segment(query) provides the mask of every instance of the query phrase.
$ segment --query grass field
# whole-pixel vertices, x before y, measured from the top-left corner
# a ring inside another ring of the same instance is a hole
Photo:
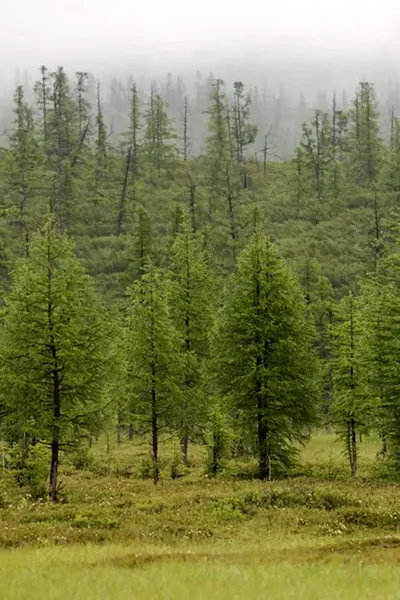
[[[397,485],[375,477],[377,470],[376,453],[380,446],[375,440],[365,440],[360,447],[360,476],[353,481],[348,477],[346,464],[334,436],[316,435],[302,453],[302,464],[292,478],[265,483],[243,478],[253,465],[251,461],[241,463],[240,468],[227,464],[227,471],[216,479],[204,477],[204,451],[199,448],[193,449],[191,468],[177,479],[171,481],[172,450],[165,448],[163,460],[163,479],[157,487],[139,476],[145,472],[146,447],[126,442],[107,451],[103,444],[93,449],[89,467],[77,469],[69,461],[64,468],[63,478],[66,494],[64,501],[56,505],[29,499],[22,494],[3,492],[0,515],[0,600],[128,599],[132,598],[157,599],[260,598],[287,599],[400,598],[400,491]]]

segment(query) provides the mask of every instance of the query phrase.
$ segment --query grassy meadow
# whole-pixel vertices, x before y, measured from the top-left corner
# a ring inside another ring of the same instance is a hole
[[[253,461],[227,462],[225,471],[213,480],[204,475],[205,449],[192,447],[190,469],[177,468],[174,446],[168,442],[163,448],[161,481],[156,488],[148,477],[147,446],[124,440],[121,445],[103,439],[85,454],[65,458],[62,477],[64,488],[61,502],[55,505],[31,498],[22,490],[12,489],[0,480],[0,599],[4,600],[131,599],[230,598],[361,599],[400,598],[400,489],[383,477],[382,461],[376,459],[379,441],[365,438],[360,446],[360,474],[354,481],[349,478],[345,459],[334,435],[317,434],[302,451],[301,463],[293,476],[279,481],[261,482],[249,478],[254,466]]]

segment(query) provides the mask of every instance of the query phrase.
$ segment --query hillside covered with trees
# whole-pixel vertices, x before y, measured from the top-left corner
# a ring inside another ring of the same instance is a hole
[[[380,436],[384,461],[393,478],[400,474],[399,318],[400,304],[398,209],[400,194],[400,124],[393,104],[389,126],[383,131],[373,84],[362,80],[345,106],[334,96],[325,110],[305,111],[292,159],[278,160],[263,117],[253,118],[261,99],[238,80],[230,90],[218,77],[209,79],[207,93],[197,96],[203,107],[194,111],[190,98],[170,84],[167,95],[154,84],[145,96],[131,79],[128,104],[123,101],[117,124],[111,129],[100,86],[83,71],[70,78],[61,66],[53,72],[43,67],[32,92],[19,85],[14,94],[14,120],[0,158],[0,430],[4,448],[3,468],[14,473],[17,484],[26,485],[36,459],[46,456],[50,499],[59,499],[59,465],[66,454],[94,444],[103,433],[141,439],[149,445],[150,471],[155,483],[160,479],[159,446],[172,437],[179,443],[182,464],[189,466],[192,445],[208,446],[207,473],[217,475],[227,457],[254,456],[258,462],[254,475],[266,480],[291,473],[300,444],[308,439],[314,426],[333,430],[342,438],[351,474],[356,477],[359,439],[372,432]],[[204,144],[200,147],[193,138],[194,128],[204,127]]]

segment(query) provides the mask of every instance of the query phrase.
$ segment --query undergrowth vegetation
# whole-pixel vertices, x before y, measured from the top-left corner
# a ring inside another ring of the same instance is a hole
[[[265,535],[294,534],[350,538],[361,533],[375,532],[393,534],[399,530],[400,514],[399,506],[400,492],[396,483],[377,478],[378,467],[384,475],[383,462],[376,458],[379,442],[366,438],[361,445],[360,477],[349,479],[345,458],[333,435],[320,434],[314,436],[302,452],[302,460],[293,475],[279,481],[263,482],[252,479],[251,474],[256,466],[254,459],[233,462],[226,460],[224,470],[216,477],[211,477],[205,472],[206,452],[200,445],[192,448],[188,467],[179,466],[179,474],[175,472],[174,447],[172,441],[164,445],[160,463],[161,469],[159,486],[154,486],[147,465],[146,447],[138,441],[119,444],[103,438],[91,448],[68,456],[61,475],[62,486],[58,505],[48,502],[46,495],[34,496],[30,484],[19,487],[14,475],[14,485],[0,479],[0,545],[7,548],[25,545],[41,545],[83,543],[150,543],[175,545],[187,543],[200,543],[234,539],[238,542],[249,543]]]

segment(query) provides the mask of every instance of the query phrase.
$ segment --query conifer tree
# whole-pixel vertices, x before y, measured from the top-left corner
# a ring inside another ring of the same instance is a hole
[[[172,323],[169,308],[169,280],[147,260],[141,277],[128,292],[130,303],[128,313],[128,339],[127,343],[128,369],[129,408],[138,418],[144,431],[150,434],[154,484],[159,481],[159,451],[160,437],[163,432],[170,431],[176,421],[178,411],[180,406],[178,380],[180,369],[180,344],[178,335]]]
[[[149,107],[146,113],[145,133],[142,146],[142,151],[143,161],[149,171],[151,176],[160,176],[162,170],[173,167],[177,159],[178,153],[175,141],[177,137],[176,131],[174,130],[172,121],[168,116],[164,101],[160,95],[154,88],[152,88]]]
[[[303,124],[303,133],[300,145],[304,152],[304,156],[308,170],[313,182],[314,191],[318,200],[323,200],[326,195],[326,174],[332,158],[331,145],[331,128],[328,115],[320,110],[316,110],[314,118],[310,124]]]
[[[135,217],[134,230],[129,247],[129,272],[132,277],[131,282],[139,279],[144,272],[147,262],[153,260],[154,256],[154,244],[151,220],[147,210],[140,204],[135,211]]]
[[[78,118],[78,127],[80,142],[82,144],[88,130],[90,119],[90,104],[87,99],[88,91],[88,73],[84,72],[76,72],[76,91],[75,89]]]
[[[188,443],[206,422],[207,413],[204,377],[205,362],[208,357],[208,337],[211,320],[210,308],[212,291],[208,268],[198,239],[194,238],[186,219],[182,223],[180,232],[176,235],[172,248],[172,264],[173,282],[171,296],[171,313],[176,328],[180,335],[181,341],[181,361],[182,365],[181,380],[181,405],[178,417],[177,428],[180,435],[183,461],[187,466],[188,458]]]
[[[379,136],[379,117],[377,107],[377,102],[374,87],[371,83],[365,81],[360,83],[355,99],[349,112],[348,140],[350,157],[350,167],[353,179],[358,185],[371,188],[377,181],[380,169],[382,146],[382,141]]]
[[[398,267],[399,256],[397,251],[381,261],[377,273],[367,279],[363,284],[363,312],[364,334],[362,342],[363,354],[366,367],[366,381],[369,399],[372,402],[376,427],[383,440],[384,447],[389,449],[391,461],[398,475],[400,471],[400,406],[398,390],[398,384],[400,371],[399,367],[400,363],[398,341],[400,334],[399,312],[400,308],[399,292],[400,286],[400,276]]]
[[[220,312],[213,338],[213,355],[215,359],[216,377],[221,395],[229,397],[234,409],[242,414],[248,431],[253,437],[259,464],[259,474],[261,478],[269,477],[290,464],[295,452],[295,442],[303,439],[306,428],[313,422],[315,415],[317,362],[312,346],[313,329],[306,315],[305,302],[299,285],[282,261],[277,257],[275,249],[265,237],[256,231],[247,247],[239,257],[237,272],[233,275],[225,293],[225,302]]]
[[[234,150],[232,134],[232,126],[230,118],[230,107],[224,89],[224,81],[217,79],[213,82],[211,98],[211,104],[208,111],[208,134],[206,141],[207,185],[209,189],[208,218],[209,223],[213,225],[217,224],[221,229],[226,229],[229,241],[230,263],[234,263],[239,230],[237,199],[241,188],[240,173],[234,167]],[[215,251],[219,256],[222,252],[216,245]]]
[[[243,163],[245,160],[245,153],[246,147],[254,142],[257,136],[257,126],[250,124],[251,102],[251,97],[250,92],[246,94],[244,84],[238,81],[234,83],[234,103],[233,107],[234,123],[235,144],[236,148],[236,159],[239,163]]]
[[[335,324],[332,328],[333,340],[333,402],[331,408],[331,416],[340,436],[344,442],[351,474],[353,478],[357,473],[357,463],[358,459],[357,442],[360,433],[365,430],[368,423],[368,413],[365,395],[364,375],[362,362],[360,341],[362,337],[362,328],[357,300],[351,294],[342,299],[338,307]]]
[[[322,399],[322,404],[321,408],[325,418],[325,425],[329,424],[330,407],[332,399],[332,349],[331,328],[333,317],[334,303],[332,286],[330,282],[322,273],[321,265],[313,258],[307,257],[299,272],[301,284],[305,293],[306,302],[315,328],[315,338],[314,343],[320,362],[320,372],[324,393]]]
[[[38,128],[41,133],[41,141],[44,147],[48,149],[47,145],[48,139],[48,130],[49,124],[48,124],[51,101],[51,89],[49,73],[47,67],[43,65],[40,70],[41,78],[35,84],[34,89],[36,101],[39,111],[40,116],[39,119],[39,126]]]
[[[27,432],[37,441],[51,448],[49,497],[53,501],[57,500],[59,491],[58,474],[61,451],[73,447],[82,437],[98,431],[111,400],[113,369],[117,370],[117,359],[113,354],[113,333],[96,296],[92,282],[74,255],[72,242],[65,236],[57,232],[54,221],[50,220],[42,231],[33,238],[28,257],[20,261],[13,275],[13,289],[7,299],[2,318],[0,365],[0,402],[7,410],[9,427],[22,433]]]
[[[127,138],[126,142],[131,149],[131,171],[134,176],[138,175],[139,171],[140,145],[141,119],[140,99],[136,83],[133,83],[131,90],[131,102],[129,118],[129,128],[127,134]]]
[[[41,174],[42,155],[37,138],[31,109],[25,101],[23,88],[19,86],[15,92],[14,101],[14,110],[15,118],[12,131],[9,137],[10,149],[6,156],[3,168],[6,178],[6,194],[8,201],[11,200],[18,214],[18,229],[22,237],[22,242],[25,249],[29,239],[29,231],[34,225],[41,208],[39,202],[39,186],[38,179]]]

